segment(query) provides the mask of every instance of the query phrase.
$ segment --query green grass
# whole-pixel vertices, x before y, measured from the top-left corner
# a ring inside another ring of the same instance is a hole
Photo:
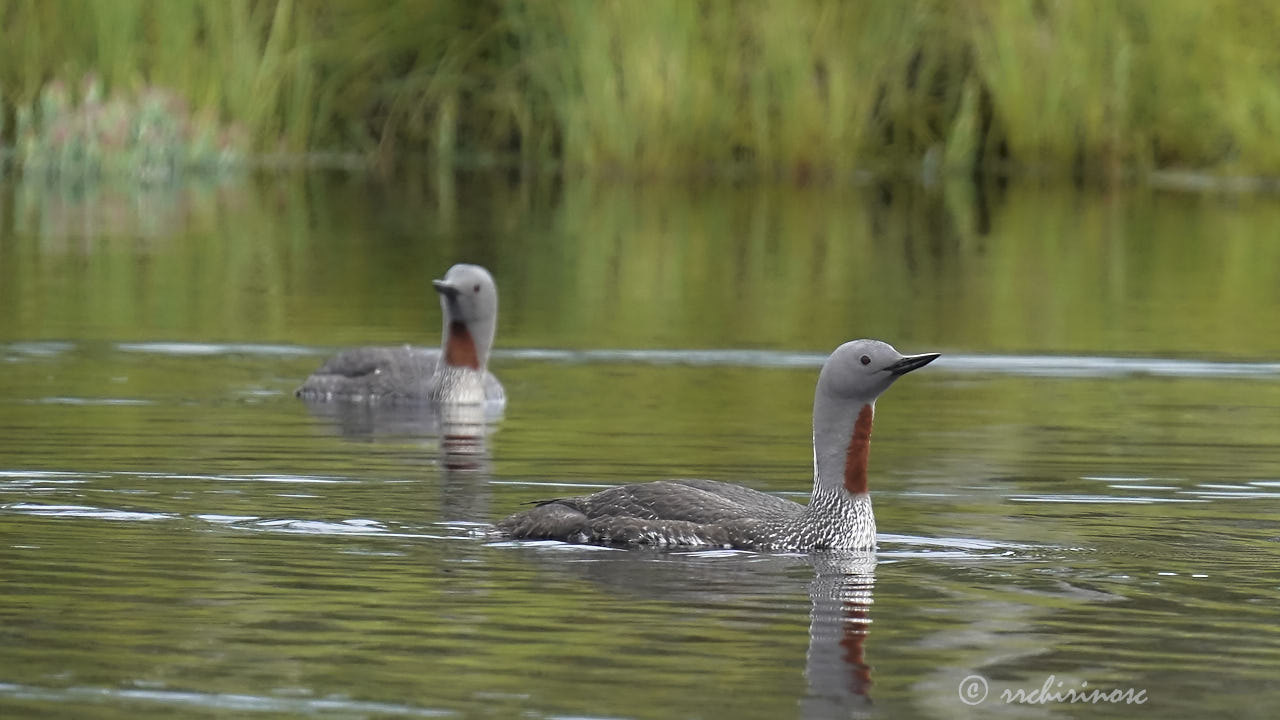
[[[347,152],[395,167],[404,157],[424,155],[444,164],[509,164],[600,177],[751,177],[816,183],[862,171],[896,174],[1014,171],[1108,181],[1176,167],[1235,175],[1280,173],[1280,7],[1248,0],[1009,0],[974,3],[940,0],[752,0],[695,2],[691,0],[453,0],[449,1],[307,0],[0,0],[0,134],[14,146],[17,110],[37,107],[40,93],[55,80],[74,85],[91,72],[122,98],[160,87],[185,98],[193,117],[211,127],[244,127],[247,148],[259,155]]]

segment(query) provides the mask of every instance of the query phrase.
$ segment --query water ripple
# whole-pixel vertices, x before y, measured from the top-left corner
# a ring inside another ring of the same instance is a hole
[[[1236,362],[1184,359],[1092,356],[1026,355],[984,355],[944,353],[931,367],[952,372],[1063,377],[1095,377],[1137,375],[1185,377],[1280,377],[1280,362]],[[589,350],[536,349],[508,349],[495,351],[495,358],[572,363],[627,363],[776,368],[820,367],[828,354],[784,351],[727,349],[719,350],[607,349]]]
[[[359,481],[346,478],[331,476],[275,474],[256,474],[234,475],[202,474],[189,474],[139,471],[141,472],[118,472],[109,474],[121,476],[149,477],[167,479],[211,480],[220,481],[304,484],[326,484],[353,483]]]
[[[64,353],[73,348],[73,343],[67,342],[45,341],[30,341],[28,342],[14,342],[1,346],[8,353],[33,357],[53,357]]]
[[[226,526],[258,531],[327,536],[352,536],[390,538],[402,538],[432,540],[465,540],[473,538],[469,532],[456,536],[421,532],[410,532],[403,529],[393,529],[378,521],[363,519],[350,519],[339,522],[288,518],[265,520],[255,520],[247,525],[220,519],[212,521]]]
[[[143,406],[156,404],[152,401],[132,398],[93,398],[56,396],[36,399],[28,402],[42,404],[88,406]]]
[[[450,717],[458,714],[452,711],[381,702],[363,701],[340,698],[286,698],[256,695],[145,689],[127,689],[99,687],[48,688],[0,682],[0,695],[17,699],[59,702],[112,701],[145,702],[167,705],[238,711],[305,714],[352,713],[408,717]]]
[[[1041,503],[1116,504],[1192,503],[1208,502],[1207,500],[1187,498],[1171,498],[1148,496],[1118,496],[1075,494],[1031,494],[1027,495],[1014,495],[1007,498],[1010,502]]]
[[[291,345],[242,343],[202,343],[180,342],[145,342],[141,343],[120,343],[115,347],[124,352],[149,353],[168,355],[195,356],[203,356],[233,354],[279,356],[302,356],[322,354],[326,351],[313,348]]]
[[[619,363],[672,364],[706,366],[783,367],[807,367],[822,366],[827,354],[781,351],[724,349],[720,350],[604,349],[586,350],[538,349],[507,349],[494,351],[493,356],[497,358],[573,363]]]
[[[13,503],[0,506],[0,509],[8,510],[29,515],[49,517],[68,517],[125,521],[149,521],[173,519],[178,516],[170,513],[152,513],[75,505],[50,505],[26,503]]]
[[[71,471],[19,470],[15,469],[0,469],[0,478],[17,478],[23,480],[43,480],[49,482],[75,483],[84,482],[89,479],[107,477],[109,473],[93,472],[86,473]]]
[[[1138,375],[1221,378],[1280,378],[1280,363],[1141,357],[945,353],[931,367],[949,372],[1056,377],[1100,377]],[[820,367],[828,353],[749,349],[599,349],[510,348],[494,350],[495,359],[569,363],[630,363],[664,365],[725,366],[765,368],[797,368]],[[184,356],[247,355],[275,357],[323,356],[331,353],[333,348],[278,344],[244,343],[133,342],[114,345],[121,352]],[[75,344],[62,342],[15,342],[0,346],[15,361],[21,357],[47,357],[62,354],[73,348]]]
[[[1280,363],[1268,362],[1235,362],[1181,359],[1080,356],[945,355],[932,365],[952,371],[1063,377],[1091,377],[1135,375],[1186,377],[1280,377]]]

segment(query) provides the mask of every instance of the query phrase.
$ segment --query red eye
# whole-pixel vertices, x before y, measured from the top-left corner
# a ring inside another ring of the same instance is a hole
[[[480,290],[480,284],[476,283],[473,287],[473,292],[478,293]]]
[[[863,366],[870,364],[871,360],[869,356],[864,354],[860,357],[859,361]]]

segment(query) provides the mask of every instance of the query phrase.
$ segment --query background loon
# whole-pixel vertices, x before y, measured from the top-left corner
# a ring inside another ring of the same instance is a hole
[[[443,279],[433,281],[434,288],[439,293],[443,317],[442,341],[440,350],[410,347],[364,347],[343,351],[331,358],[297,389],[296,396],[311,401],[347,400],[368,401],[425,401],[444,404],[506,404],[502,384],[487,369],[487,360],[494,339],[498,301],[496,285],[487,269],[477,265],[457,264],[450,268]]]

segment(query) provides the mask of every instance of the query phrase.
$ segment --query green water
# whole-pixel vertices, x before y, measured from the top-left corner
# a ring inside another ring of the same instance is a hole
[[[587,718],[852,717],[1270,717],[1280,699],[1280,332],[1280,200],[1026,188],[691,189],[509,184],[500,177],[389,186],[343,176],[309,175],[142,195],[66,194],[29,186],[0,187],[0,717],[508,717]],[[496,541],[483,527],[529,500],[631,481],[687,476],[729,480],[802,499],[810,486],[809,411],[818,364],[839,341],[879,336],[906,352],[943,351],[943,359],[899,383],[879,402],[870,476],[881,537],[877,556],[626,552]],[[366,343],[436,343],[440,316],[427,281],[461,259],[491,268],[502,296],[494,370],[506,384],[510,406],[483,442],[454,446],[378,413],[316,414],[290,392],[333,348]],[[1144,690],[1145,704],[1004,702],[1001,692],[1042,688]],[[989,694],[971,707],[960,685],[976,674]]]

